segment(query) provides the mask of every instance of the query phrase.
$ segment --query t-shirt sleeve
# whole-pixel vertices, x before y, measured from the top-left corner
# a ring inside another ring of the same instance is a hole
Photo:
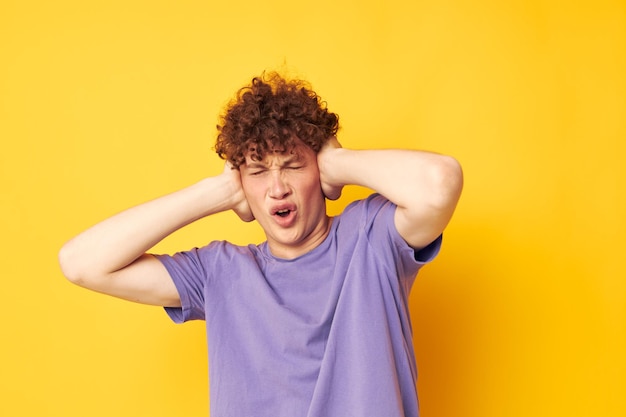
[[[383,256],[389,250],[388,256],[392,256],[395,260],[398,269],[401,276],[409,277],[414,276],[421,267],[430,262],[437,256],[440,250],[442,241],[442,235],[425,247],[419,250],[414,250],[402,237],[395,226],[394,216],[397,206],[379,194],[375,194],[363,201],[366,206],[365,210],[364,227],[369,230],[368,233],[371,244],[378,249],[375,251]]]
[[[435,240],[425,247],[419,250],[414,250],[414,257],[416,262],[424,264],[431,262],[438,254],[440,250],[443,238],[443,234],[440,234]]]
[[[207,276],[202,260],[203,250],[196,248],[191,250],[177,253],[173,255],[156,255],[157,259],[162,262],[169,273],[178,291],[181,303],[181,307],[165,307],[165,311],[174,322],[181,323],[191,320],[202,320],[205,318],[204,307],[204,292]]]

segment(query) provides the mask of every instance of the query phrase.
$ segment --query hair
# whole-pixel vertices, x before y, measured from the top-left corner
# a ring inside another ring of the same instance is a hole
[[[289,81],[275,71],[252,79],[250,84],[240,89],[234,98],[229,102],[220,118],[217,126],[218,134],[215,146],[215,150],[221,158],[227,160],[236,168],[245,163],[247,154],[255,161],[263,160],[267,153],[281,153],[291,151],[297,144],[297,138],[315,152],[319,152],[328,139],[335,135],[339,128],[339,120],[337,115],[328,111],[325,102],[314,92],[306,81],[295,79]]]

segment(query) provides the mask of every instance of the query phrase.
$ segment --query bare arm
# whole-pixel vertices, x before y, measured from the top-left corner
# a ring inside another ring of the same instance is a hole
[[[239,170],[233,170],[227,165],[223,173],[217,176],[205,179],[191,186],[124,211],[99,223],[75,237],[64,245],[59,254],[60,265],[65,276],[73,283],[95,291],[141,303],[174,307],[180,305],[179,295],[165,267],[157,259],[144,253],[168,235],[194,221],[211,214],[231,209],[235,210],[244,221],[253,220],[239,182]]]
[[[351,184],[367,187],[383,195],[398,206],[395,216],[395,225],[400,234],[409,245],[416,249],[425,247],[441,234],[451,218],[461,193],[463,182],[462,170],[458,162],[452,157],[428,152],[396,149],[384,150],[353,150],[341,148],[338,142],[333,137],[318,155],[322,186],[328,198],[337,198],[343,186]]]

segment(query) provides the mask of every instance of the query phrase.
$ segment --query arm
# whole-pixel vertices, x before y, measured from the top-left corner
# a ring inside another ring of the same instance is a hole
[[[329,198],[337,198],[342,187],[349,184],[367,187],[381,194],[397,205],[395,216],[395,224],[399,233],[409,245],[416,249],[424,248],[441,234],[451,218],[461,193],[463,182],[462,170],[458,162],[452,157],[421,151],[392,149],[388,150],[353,150],[341,148],[336,139],[332,138],[318,154],[318,161],[323,190]]]
[[[75,237],[64,245],[59,254],[59,260],[63,273],[71,282],[89,289],[140,303],[175,307],[180,306],[179,295],[167,271],[160,261],[145,252],[171,233],[198,219],[219,212],[232,209],[246,222],[253,219],[241,188],[239,170],[234,170],[227,164],[222,174],[205,179],[191,186],[124,211],[99,223]]]

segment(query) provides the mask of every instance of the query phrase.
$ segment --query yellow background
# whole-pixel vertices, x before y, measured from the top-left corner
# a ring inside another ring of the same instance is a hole
[[[221,162],[211,151],[218,112],[237,89],[264,69],[285,67],[308,79],[341,119],[340,139],[347,148],[402,147],[433,150],[456,156],[464,166],[466,185],[458,211],[448,229],[442,255],[419,275],[411,299],[423,416],[626,416],[626,285],[625,281],[626,183],[626,6],[623,1],[528,1],[450,0],[365,2],[223,1],[4,1],[0,4],[0,218],[2,270],[0,369],[0,416],[204,416],[208,413],[206,347],[203,323],[172,325],[160,309],[115,300],[74,287],[62,278],[55,256],[63,242],[95,222],[125,208],[179,188],[221,171]],[[169,252],[225,238],[241,243],[263,239],[257,226],[240,223],[233,214],[224,213],[179,231],[156,248]],[[351,189],[331,209],[334,214],[365,190]]]

